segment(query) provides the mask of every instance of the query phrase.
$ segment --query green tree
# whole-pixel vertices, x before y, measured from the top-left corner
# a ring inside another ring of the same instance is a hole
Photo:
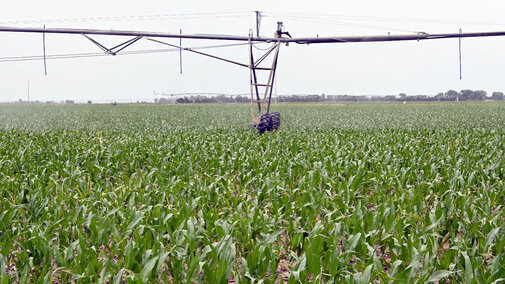
[[[503,92],[493,92],[492,95],[492,99],[495,100],[502,100],[504,99],[504,95]]]

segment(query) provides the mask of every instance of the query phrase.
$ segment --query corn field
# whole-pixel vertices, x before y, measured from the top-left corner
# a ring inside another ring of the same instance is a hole
[[[505,103],[432,103],[428,104],[349,104],[345,105],[289,104],[272,106],[282,114],[280,130],[260,135],[250,126],[250,105],[172,105],[168,106],[130,105],[88,105],[0,106],[0,283],[159,283],[418,283],[496,283],[505,281]]]

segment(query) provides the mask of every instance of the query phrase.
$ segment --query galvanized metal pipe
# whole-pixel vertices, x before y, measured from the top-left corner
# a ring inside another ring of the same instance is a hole
[[[129,36],[157,37],[162,38],[202,39],[215,40],[241,41],[264,42],[298,43],[301,44],[326,43],[366,42],[408,41],[417,40],[429,40],[436,39],[459,38],[486,37],[505,36],[505,31],[464,33],[456,33],[434,34],[421,33],[404,35],[344,36],[320,37],[278,38],[252,37],[245,36],[225,35],[199,34],[178,34],[158,32],[135,31],[113,30],[83,29],[55,28],[44,28],[4,27],[0,26],[0,32],[46,33],[59,34],[77,34],[100,35]]]

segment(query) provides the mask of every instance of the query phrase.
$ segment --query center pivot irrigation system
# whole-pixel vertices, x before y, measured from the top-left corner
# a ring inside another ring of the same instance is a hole
[[[45,34],[78,34],[84,36],[100,48],[108,55],[117,55],[128,47],[141,39],[145,39],[174,48],[180,52],[182,73],[182,50],[206,56],[247,68],[250,72],[250,87],[252,124],[262,134],[267,131],[277,130],[280,125],[280,114],[276,112],[270,112],[271,101],[280,47],[284,43],[287,47],[290,43],[303,44],[333,43],[372,42],[384,42],[413,41],[456,38],[460,41],[461,48],[461,38],[488,37],[505,36],[505,31],[462,33],[460,29],[459,33],[431,34],[421,32],[413,34],[401,35],[347,36],[315,37],[293,37],[283,29],[283,22],[278,22],[274,37],[260,37],[258,19],[260,13],[256,11],[257,21],[257,27],[256,36],[251,29],[248,36],[200,34],[193,34],[173,33],[115,30],[79,29],[57,28],[44,28],[0,27],[0,32],[37,33],[43,34],[44,68],[46,64],[45,43]],[[248,63],[241,63],[200,51],[196,48],[182,47],[182,39],[215,40],[237,42],[243,42],[235,45],[249,45]],[[93,35],[102,35],[126,37],[131,37],[122,43],[111,48],[106,47],[91,37]],[[255,43],[272,43],[270,47],[262,51],[262,55],[257,58],[254,57],[253,48]],[[179,39],[179,45],[168,43],[160,39],[173,38]],[[267,73],[266,80],[261,81],[260,72]],[[271,62],[265,63],[268,57]]]

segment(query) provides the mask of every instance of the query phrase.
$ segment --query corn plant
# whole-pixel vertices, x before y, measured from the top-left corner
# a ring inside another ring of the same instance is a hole
[[[260,136],[250,125],[246,105],[186,105],[152,106],[118,105],[32,106],[0,105],[0,283],[69,283],[146,283],[151,282],[186,283],[371,283],[406,283],[429,282],[499,283],[505,281],[505,103],[483,103],[375,104],[322,105],[288,104],[274,106],[283,116],[283,126],[277,130]]]

